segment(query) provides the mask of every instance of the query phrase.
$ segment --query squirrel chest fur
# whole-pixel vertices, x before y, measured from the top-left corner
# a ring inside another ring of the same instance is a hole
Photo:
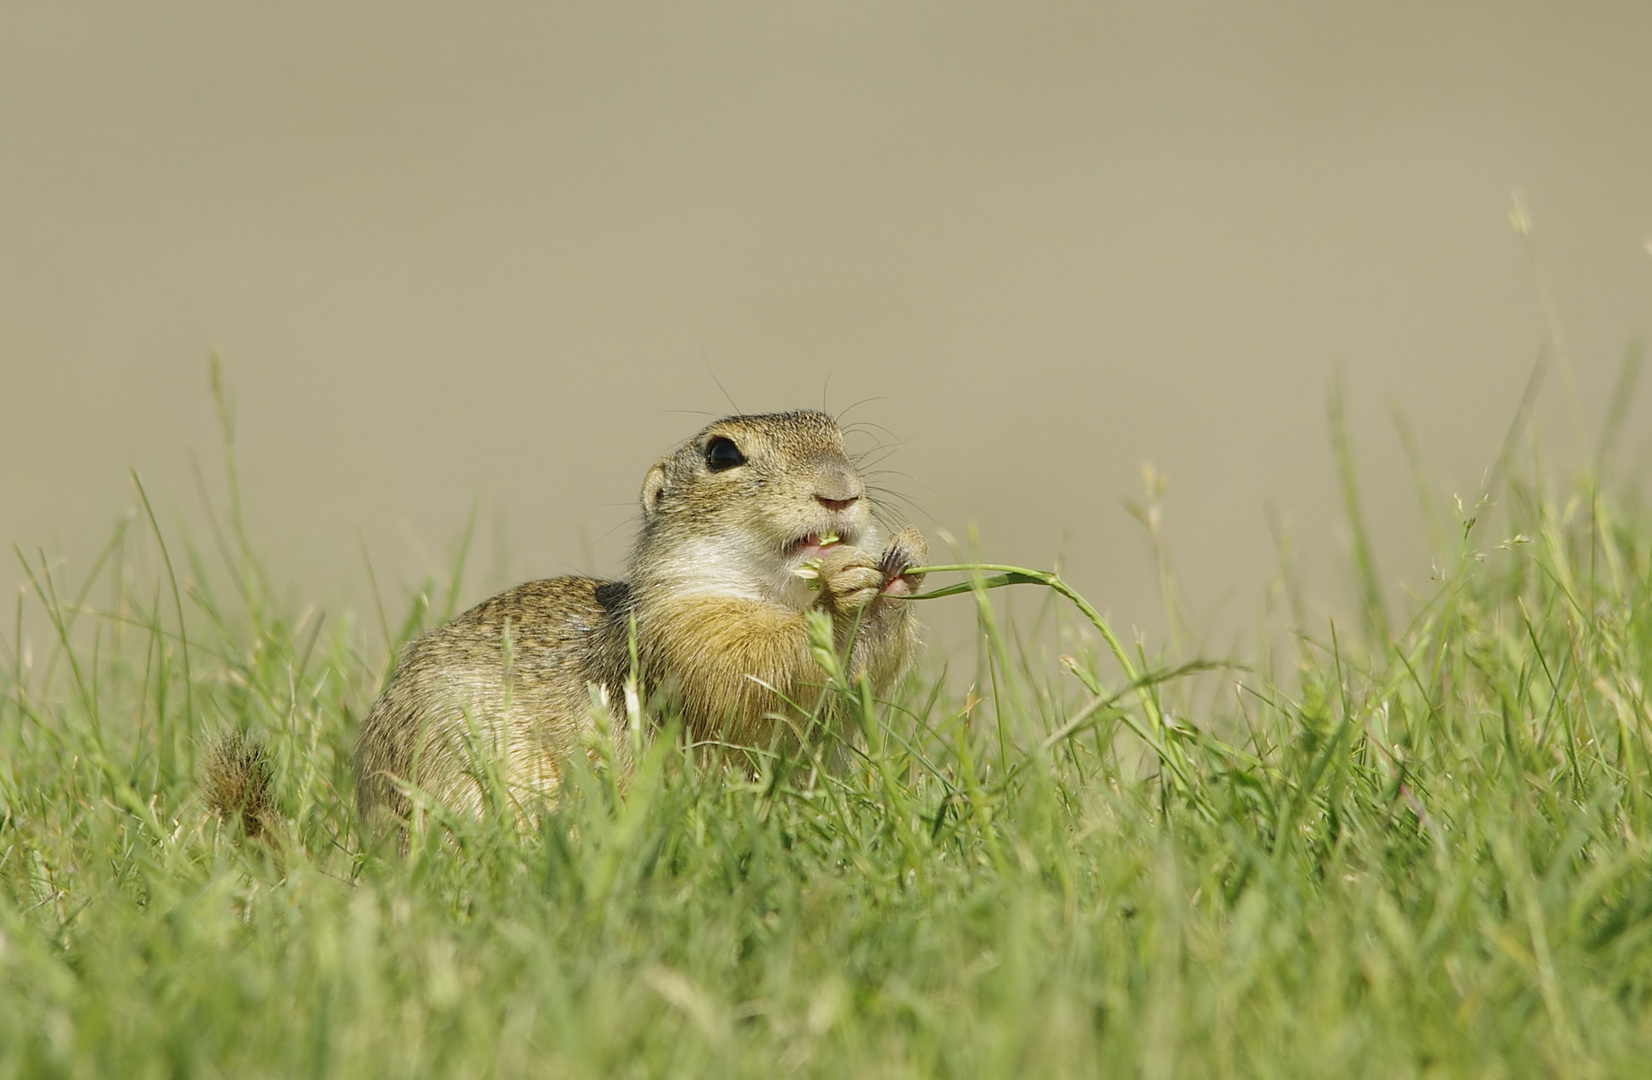
[[[642,524],[625,582],[566,577],[526,583],[499,594],[408,645],[393,676],[363,726],[355,755],[359,800],[364,816],[405,815],[412,786],[455,808],[476,809],[482,798],[481,762],[490,761],[520,804],[554,794],[565,758],[579,750],[601,701],[622,724],[633,624],[642,689],[674,704],[691,738],[764,748],[817,702],[825,677],[810,654],[805,613],[813,607],[829,614],[852,671],[863,672],[879,692],[895,680],[916,652],[917,624],[903,599],[917,591],[928,549],[922,536],[910,526],[881,542],[863,480],[844,451],[842,431],[829,415],[804,411],[723,418],[651,467],[641,491]]]

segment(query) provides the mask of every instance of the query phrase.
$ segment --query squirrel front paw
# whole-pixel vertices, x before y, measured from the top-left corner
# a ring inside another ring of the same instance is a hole
[[[910,568],[924,565],[928,557],[927,542],[915,528],[908,526],[895,535],[879,556],[849,545],[834,546],[821,560],[818,573],[821,589],[821,603],[836,614],[855,615],[880,599],[893,600],[913,595],[920,589],[924,574],[910,574]]]
[[[895,535],[884,550],[880,563],[884,579],[881,591],[884,595],[897,598],[909,596],[918,592],[924,578],[923,573],[911,574],[910,568],[925,566],[928,560],[927,541],[915,527],[907,526]]]
[[[879,557],[851,545],[839,544],[830,548],[820,561],[819,576],[822,605],[835,614],[852,615],[860,612],[876,599],[885,583],[885,577]]]

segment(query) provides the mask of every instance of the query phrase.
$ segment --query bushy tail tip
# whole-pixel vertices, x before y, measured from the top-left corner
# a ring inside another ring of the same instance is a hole
[[[208,747],[203,780],[203,791],[207,804],[226,824],[239,818],[244,834],[250,838],[267,837],[277,820],[278,813],[274,798],[274,771],[266,748],[261,740],[247,732],[234,732],[217,739]]]

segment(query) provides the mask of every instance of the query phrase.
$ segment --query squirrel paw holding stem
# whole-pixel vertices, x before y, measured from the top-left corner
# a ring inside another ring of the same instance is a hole
[[[923,575],[907,573],[911,567],[924,565],[927,558],[927,542],[915,528],[908,526],[894,536],[881,554],[874,554],[849,545],[835,545],[820,559],[821,604],[835,614],[854,615],[881,601],[883,607],[891,601],[913,595],[921,586]]]

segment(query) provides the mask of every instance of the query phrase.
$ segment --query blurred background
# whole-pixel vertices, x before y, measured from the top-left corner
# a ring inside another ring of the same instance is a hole
[[[1409,419],[1433,497],[1476,493],[1550,329],[1546,294],[1565,345],[1537,415],[1548,465],[1561,477],[1588,460],[1620,362],[1652,312],[1652,12],[1645,3],[910,3],[90,5],[23,1],[0,7],[0,541],[52,558],[73,581],[136,501],[128,470],[138,469],[164,526],[204,531],[192,455],[218,498],[224,489],[206,359],[217,350],[236,403],[236,435],[248,525],[283,588],[340,609],[370,604],[365,565],[395,601],[446,559],[475,507],[480,532],[465,600],[525,577],[620,571],[646,467],[715,415],[820,406],[869,425],[856,445],[893,448],[880,467],[936,550],[976,529],[985,559],[1064,569],[1119,626],[1158,638],[1167,625],[1151,543],[1125,503],[1142,499],[1144,462],[1166,479],[1162,521],[1185,607],[1220,652],[1253,626],[1278,560],[1271,507],[1316,613],[1350,609],[1353,599],[1326,402],[1340,371],[1377,562],[1395,597],[1429,587],[1429,538],[1392,414]],[[1650,410],[1637,404],[1625,426],[1627,458],[1652,456]],[[1534,222],[1535,264],[1508,218],[1517,192]],[[24,574],[8,549],[0,581],[13,597]]]

